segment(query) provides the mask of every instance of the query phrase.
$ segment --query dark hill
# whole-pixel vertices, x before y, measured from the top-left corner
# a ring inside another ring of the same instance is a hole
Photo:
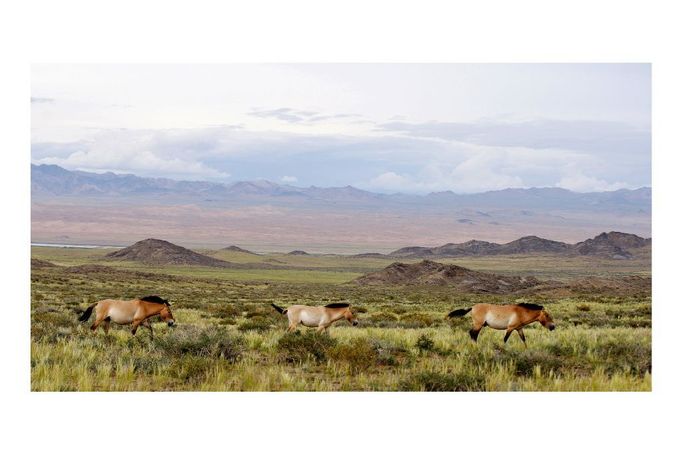
[[[353,282],[363,285],[420,285],[451,286],[461,291],[480,293],[493,293],[498,294],[519,291],[537,286],[543,282],[534,277],[505,276],[475,271],[460,266],[443,264],[426,260],[416,264],[394,263],[380,271],[367,274],[358,278]]]
[[[351,257],[356,258],[385,258],[389,257],[385,255],[380,253],[361,253],[353,255],[349,256]]]
[[[389,253],[389,257],[402,258],[435,258],[523,254],[583,255],[616,259],[628,259],[633,257],[630,250],[644,251],[651,246],[651,238],[646,239],[633,234],[614,232],[609,232],[573,245],[562,242],[545,239],[535,236],[526,236],[505,244],[500,244],[476,240],[460,243],[450,243],[437,247],[406,247]]]
[[[301,250],[294,250],[286,254],[291,255],[301,255],[301,256],[305,255],[309,255],[310,254],[306,252]]]
[[[53,267],[57,267],[56,265],[48,261],[35,258],[31,258],[31,268],[42,268]]]
[[[527,236],[502,245],[496,250],[495,254],[515,254],[538,253],[562,253],[566,252],[570,249],[570,245],[565,243],[541,238],[536,236]]]
[[[603,233],[592,239],[588,239],[573,246],[577,254],[605,257],[617,259],[628,259],[633,256],[629,250],[647,247],[651,245],[651,239],[646,239],[636,235],[612,231],[608,233]]]
[[[258,254],[234,245],[231,246],[222,249],[222,251],[227,251],[236,252],[254,255]]]
[[[125,260],[141,262],[148,264],[159,265],[191,265],[215,267],[231,267],[232,263],[203,255],[182,247],[163,240],[155,239],[147,239],[138,242],[126,248],[107,254],[106,258],[117,260]]]

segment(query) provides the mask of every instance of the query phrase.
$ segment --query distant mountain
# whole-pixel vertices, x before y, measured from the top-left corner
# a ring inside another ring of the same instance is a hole
[[[573,247],[580,255],[587,255],[627,259],[631,258],[632,254],[629,250],[643,248],[651,245],[651,239],[645,239],[636,235],[616,232],[612,232],[601,234],[592,239],[580,242]]]
[[[395,257],[436,257],[564,250],[565,246],[554,243],[543,244],[542,238],[575,242],[597,232],[621,231],[648,237],[651,231],[651,188],[593,193],[577,193],[557,188],[508,189],[474,194],[456,194],[450,191],[420,195],[375,193],[350,186],[326,188],[312,186],[305,188],[262,180],[224,183],[148,178],[123,174],[70,171],[54,165],[31,165],[31,225],[33,241],[53,243],[128,244],[145,237],[171,237],[198,247],[222,248],[221,239],[230,238],[283,251],[306,244],[325,245],[333,251],[356,252],[378,250],[386,253],[396,245],[418,245],[418,239],[430,238],[443,243],[437,247],[411,247],[394,253]],[[538,236],[511,245],[478,241],[462,242],[472,238],[487,238],[493,241],[526,236],[529,232]],[[600,254],[620,255],[614,247],[610,253],[602,246]]]
[[[128,247],[110,253],[105,256],[107,259],[133,261],[156,265],[191,265],[215,267],[229,267],[233,265],[232,263],[203,255],[182,247],[163,240],[150,238],[145,240],[140,241]]]
[[[533,216],[533,210],[547,210],[551,209],[593,211],[616,210],[632,212],[651,213],[651,188],[592,193],[577,193],[558,188],[509,189],[471,194],[456,194],[450,191],[432,193],[425,195],[383,194],[366,191],[351,186],[324,188],[313,186],[305,188],[279,184],[265,180],[243,181],[230,184],[196,181],[179,181],[163,178],[143,178],[131,174],[97,173],[70,171],[55,165],[31,165],[31,181],[33,197],[77,196],[81,197],[162,196],[196,199],[200,202],[239,199],[296,202],[303,204],[319,201],[367,206],[393,206],[429,208],[434,207],[460,208],[464,217],[455,219],[459,224],[474,225],[482,221],[490,222],[491,214],[484,211],[491,209],[518,209],[518,215]]]
[[[301,250],[294,250],[287,253],[287,255],[300,256],[307,256],[310,254],[306,252]]]
[[[536,236],[527,236],[499,246],[495,254],[517,254],[540,253],[565,253],[570,249],[570,245],[565,243],[541,238]]]
[[[609,232],[573,245],[562,242],[544,239],[536,236],[527,236],[505,244],[500,244],[474,240],[458,244],[449,243],[439,247],[407,247],[396,250],[388,254],[388,256],[398,258],[438,258],[469,256],[482,256],[543,253],[550,254],[584,255],[620,259],[627,259],[633,256],[628,250],[643,248],[651,245],[651,238],[646,239],[633,234],[614,232]]]

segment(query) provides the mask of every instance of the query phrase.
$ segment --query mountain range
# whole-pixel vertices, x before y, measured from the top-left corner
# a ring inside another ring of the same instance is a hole
[[[603,192],[579,193],[559,188],[515,188],[471,194],[458,194],[448,191],[421,195],[376,193],[350,186],[326,188],[311,186],[305,188],[262,180],[224,183],[141,177],[129,174],[95,173],[69,170],[53,165],[31,165],[32,209],[32,242],[120,245],[142,238],[163,238],[187,245],[213,248],[234,243],[255,251],[305,250],[312,253],[333,252],[348,254],[375,251],[388,253],[403,245],[441,244],[442,250],[460,250],[470,255],[475,251],[507,251],[518,247],[506,244],[511,240],[532,235],[572,244],[601,232],[615,231],[632,233],[645,238],[651,236],[651,187]],[[549,244],[560,250],[567,248],[559,244]],[[471,238],[486,239],[466,244]],[[587,243],[583,248],[595,248]]]
[[[615,259],[629,259],[633,257],[632,250],[639,250],[651,246],[651,238],[643,238],[633,234],[614,232],[600,234],[593,238],[574,244],[545,239],[535,236],[526,236],[504,244],[473,240],[462,243],[450,243],[437,247],[405,247],[389,253],[387,256],[398,258],[440,258],[470,256],[482,256],[545,253],[563,255],[573,255],[594,256]]]
[[[434,192],[424,195],[375,193],[350,186],[324,188],[312,186],[306,188],[271,182],[266,180],[244,181],[228,184],[200,181],[179,181],[163,178],[148,178],[127,174],[117,174],[110,172],[100,174],[80,171],[70,171],[55,165],[31,165],[31,188],[34,197],[74,196],[83,197],[105,197],[140,196],[194,198],[206,202],[222,199],[257,197],[277,198],[364,203],[373,202],[382,204],[391,203],[487,207],[521,207],[529,209],[555,208],[593,210],[611,209],[640,211],[649,211],[651,202],[651,188],[645,187],[634,190],[621,190],[605,192],[579,193],[559,188],[535,188],[523,189],[515,188],[471,194],[457,194],[450,191]],[[485,212],[477,211],[471,215],[486,216]],[[460,222],[472,221],[464,218]]]

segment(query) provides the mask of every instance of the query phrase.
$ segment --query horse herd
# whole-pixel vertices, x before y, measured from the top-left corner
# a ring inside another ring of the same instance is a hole
[[[172,314],[169,301],[156,296],[148,296],[139,299],[127,300],[101,300],[88,307],[78,319],[82,322],[88,321],[95,310],[95,321],[90,328],[94,333],[101,324],[107,334],[111,322],[121,325],[132,325],[132,332],[134,336],[139,326],[148,328],[153,339],[152,317],[158,316],[171,327],[176,323]],[[525,345],[526,341],[522,328],[537,321],[550,331],[556,328],[551,316],[542,306],[530,303],[522,303],[508,305],[476,304],[470,308],[454,310],[445,317],[450,318],[463,316],[471,312],[473,326],[469,333],[472,339],[476,342],[481,329],[486,326],[498,330],[506,330],[504,340],[505,344],[512,332],[516,331]],[[287,316],[289,324],[287,331],[294,331],[299,324],[308,327],[316,327],[318,332],[325,332],[334,322],[345,319],[354,326],[359,323],[348,303],[331,303],[324,306],[293,305],[285,309],[276,305],[270,304],[281,314]]]

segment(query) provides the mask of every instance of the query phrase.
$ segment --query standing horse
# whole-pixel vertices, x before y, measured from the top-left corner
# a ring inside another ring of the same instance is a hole
[[[89,319],[94,309],[96,313],[96,318],[90,329],[95,333],[100,324],[102,324],[106,335],[108,334],[110,322],[125,325],[132,324],[132,334],[135,335],[139,325],[149,328],[153,339],[153,331],[150,318],[157,315],[170,326],[174,325],[175,321],[171,312],[169,302],[157,296],[142,297],[144,298],[125,301],[123,300],[101,300],[87,308],[78,320],[84,322]]]
[[[344,318],[350,322],[354,326],[358,324],[358,320],[350,309],[350,304],[346,303],[332,303],[321,307],[301,305],[293,305],[286,309],[284,309],[274,304],[270,304],[280,313],[287,316],[289,321],[288,332],[294,331],[299,323],[307,327],[317,327],[317,332],[322,333],[333,323]]]
[[[516,330],[524,343],[527,347],[525,336],[523,332],[523,327],[534,322],[538,322],[551,331],[555,329],[555,325],[552,318],[546,310],[540,305],[529,303],[519,303],[521,304],[507,305],[477,304],[470,308],[455,310],[448,314],[448,318],[455,317],[461,317],[471,311],[473,324],[473,328],[469,332],[472,339],[477,342],[478,335],[481,329],[486,326],[499,330],[507,330],[504,339],[505,344],[512,332]]]

